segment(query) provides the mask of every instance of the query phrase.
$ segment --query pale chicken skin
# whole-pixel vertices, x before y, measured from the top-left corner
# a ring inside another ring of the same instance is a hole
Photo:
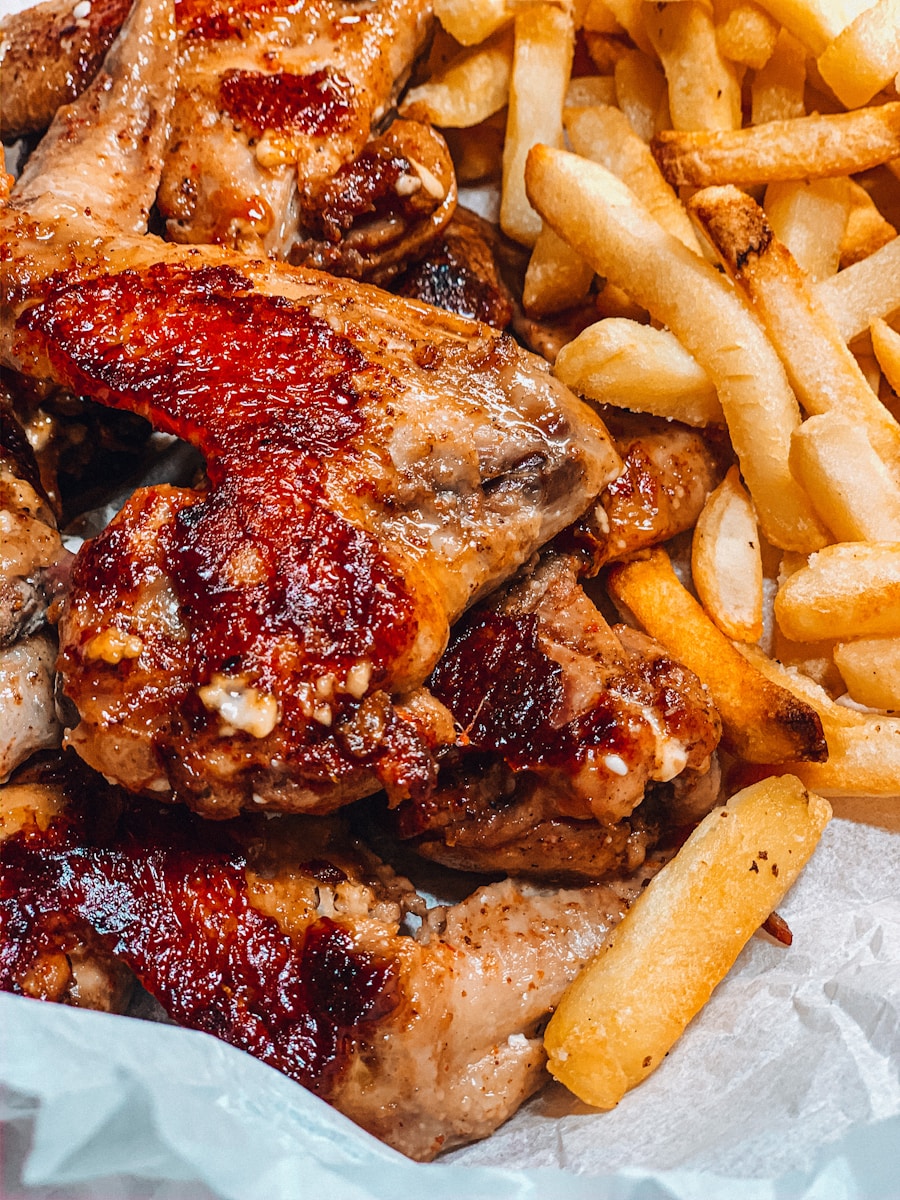
[[[412,1157],[426,1160],[457,1144],[488,1135],[546,1080],[539,1024],[621,916],[638,885],[542,891],[507,882],[481,887],[459,905],[427,911],[418,894],[349,835],[337,818],[248,818],[216,824],[122,797],[100,781],[66,768],[0,792],[0,988],[41,998],[110,1009],[124,1001],[123,969],[128,968],[178,1023],[211,1032],[259,1057],[320,1095],[373,1134]],[[424,918],[417,936],[404,931],[402,922],[410,911]]]
[[[7,361],[105,404],[130,409],[199,446],[207,459],[208,490],[158,488],[137,493],[103,535],[82,551],[61,625],[63,677],[82,718],[67,739],[93,766],[135,791],[150,790],[222,817],[248,804],[323,812],[383,786],[398,797],[427,789],[434,780],[434,751],[456,737],[448,713],[418,690],[445,646],[450,622],[576,517],[619,470],[619,459],[600,420],[549,375],[544,364],[489,328],[349,282],[209,248],[184,248],[104,230],[102,219],[135,230],[146,216],[149,186],[129,183],[135,156],[161,162],[165,103],[172,91],[171,56],[156,26],[172,14],[149,6],[135,10],[113,62],[126,58],[128,39],[139,41],[148,60],[141,78],[103,76],[55,124],[13,192],[5,222]],[[80,133],[108,159],[110,186],[98,197],[75,143]],[[133,134],[120,151],[115,133],[125,121]]]

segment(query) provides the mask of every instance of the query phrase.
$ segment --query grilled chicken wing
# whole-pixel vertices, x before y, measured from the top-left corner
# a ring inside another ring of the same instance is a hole
[[[447,711],[417,691],[446,644],[449,623],[578,515],[617,471],[620,464],[602,424],[535,359],[489,328],[360,285],[210,248],[190,248],[113,234],[95,219],[94,180],[85,178],[74,136],[89,119],[85,137],[106,158],[111,187],[95,208],[127,229],[141,227],[149,184],[137,191],[125,180],[138,146],[156,158],[171,64],[153,24],[167,15],[149,3],[136,9],[113,65],[138,44],[146,62],[140,78],[110,70],[58,119],[16,189],[4,217],[7,297],[7,357],[20,369],[43,375],[104,404],[136,411],[198,446],[206,457],[209,485],[205,492],[161,487],[137,493],[107,530],[81,553],[62,625],[62,672],[82,719],[68,739],[91,764],[134,790],[156,790],[223,817],[251,804],[323,811],[383,786],[399,796],[428,788],[434,773],[433,749],[454,739]],[[133,135],[119,151],[123,120]]]
[[[624,885],[544,893],[509,882],[482,887],[459,905],[429,912],[412,888],[352,839],[335,818],[242,818],[236,823],[214,824],[159,806],[122,802],[102,781],[64,774],[52,782],[21,783],[0,794],[0,915],[0,989],[106,1008],[123,998],[121,967],[126,965],[179,1023],[215,1034],[285,1072],[391,1145],[422,1160],[460,1142],[487,1135],[545,1080],[543,1051],[535,1030],[581,965],[596,952],[633,891]],[[425,916],[417,936],[404,932],[402,921],[409,911]]]

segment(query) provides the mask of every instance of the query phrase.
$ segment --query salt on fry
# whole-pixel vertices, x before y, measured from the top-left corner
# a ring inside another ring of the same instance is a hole
[[[781,547],[809,551],[829,540],[807,497],[792,476],[788,464],[791,434],[799,425],[799,410],[782,365],[755,318],[713,266],[662,228],[617,177],[603,167],[566,152],[538,146],[530,154],[525,174],[530,198],[545,220],[601,275],[623,289],[675,335],[706,372],[716,388],[745,480],[755,502],[762,529],[769,541]]]
[[[664,175],[672,186],[703,187],[726,184],[755,184],[853,174],[900,157],[900,100],[843,113],[814,114],[759,126],[724,131],[660,132],[650,145]]]
[[[839,541],[900,541],[900,489],[871,445],[864,428],[835,412],[809,417],[793,436],[790,461],[793,471],[803,484],[821,518]]]
[[[846,685],[848,693],[855,702],[871,708],[892,711],[900,710],[900,636],[894,637],[873,637],[859,638],[836,645],[834,651],[835,663]]]
[[[711,14],[704,5],[693,0],[649,1],[645,0],[643,11],[646,32],[663,66],[668,84],[669,107],[674,129],[727,130],[739,129],[741,122],[741,86],[736,70],[720,53]]]
[[[801,758],[818,761],[827,755],[821,724],[815,712],[782,688],[773,685],[748,663],[732,642],[718,628],[676,576],[666,553],[655,549],[627,563],[611,566],[607,579],[609,594],[636,622],[707,685],[723,721],[723,746],[746,761],[760,763],[791,762]]]
[[[850,542],[833,544],[812,555],[806,567],[793,573],[783,582],[776,595],[774,604],[775,618],[787,637],[797,641],[872,635],[900,635],[900,542]]]
[[[650,881],[598,955],[569,986],[545,1032],[549,1071],[585,1102],[606,1110],[614,1107],[627,1091],[654,1071],[727,973],[748,940],[778,906],[812,854],[831,816],[830,805],[790,775],[749,786],[704,818],[671,861]]]
[[[541,229],[541,220],[529,203],[525,192],[524,171],[529,148],[539,141],[556,146],[562,140],[562,109],[574,51],[574,26],[571,16],[551,4],[537,3],[518,10],[515,22],[515,47],[510,89],[510,99],[503,157],[503,175],[500,218],[501,227],[508,236],[526,245],[533,246]]]
[[[838,98],[849,108],[865,105],[884,87],[900,73],[900,0],[876,0],[873,6],[865,9],[826,47],[817,60],[818,69],[822,77]]]
[[[691,558],[692,580],[705,610],[725,636],[738,641],[757,642],[763,635],[763,575],[760,542],[755,513],[750,497],[742,486],[737,468],[731,467],[722,482],[709,496],[697,521],[693,536]]]
[[[575,392],[598,402],[680,421],[695,426],[724,423],[724,416],[714,386],[705,372],[670,332],[622,318],[607,318],[589,327],[560,349],[554,368],[555,375]]]
[[[766,327],[770,339],[786,367],[798,399],[809,414],[834,411],[861,425],[873,447],[895,477],[900,480],[900,426],[873,392],[839,332],[786,247],[773,234],[760,207],[748,196],[734,187],[716,187],[695,193],[688,206],[704,229],[727,270]]]

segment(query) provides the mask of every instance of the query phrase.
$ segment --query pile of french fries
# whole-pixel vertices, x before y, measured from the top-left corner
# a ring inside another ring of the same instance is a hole
[[[819,796],[880,800],[900,793],[900,338],[900,0],[435,0],[445,37],[436,44],[430,78],[409,93],[406,105],[449,133],[463,184],[484,177],[500,161],[502,229],[531,250],[522,304],[535,320],[593,303],[599,318],[560,350],[553,369],[561,380],[587,399],[701,426],[726,426],[738,462],[709,498],[693,535],[690,584],[682,583],[664,550],[649,551],[609,571],[608,589],[619,609],[697,673],[720,707],[733,780],[763,779],[708,819],[653,884],[665,899],[636,904],[608,951],[581,979],[547,1030],[551,1069],[588,1101],[607,1107],[655,1066],[787,885],[765,872],[769,889],[759,898],[753,853],[784,836],[795,837],[795,865],[810,855],[830,809]],[[681,934],[699,925],[705,951]],[[645,1012],[651,974],[660,992]],[[741,837],[722,833],[740,823]]]

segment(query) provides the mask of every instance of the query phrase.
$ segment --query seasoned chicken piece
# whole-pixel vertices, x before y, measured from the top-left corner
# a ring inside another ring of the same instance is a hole
[[[0,396],[0,781],[35,751],[58,745],[62,731],[56,717],[54,698],[55,635],[47,628],[47,609],[65,587],[72,558],[61,544],[53,512],[42,489],[34,456],[8,402]]]
[[[59,107],[75,99],[94,78],[130,7],[130,0],[46,0],[23,11],[5,15],[0,22],[0,56],[3,78],[3,102],[0,108],[0,136],[4,142],[43,132],[49,125]]]
[[[546,1080],[542,1045],[536,1029],[582,964],[595,953],[637,887],[594,887],[546,893],[509,882],[482,887],[458,906],[426,912],[416,892],[352,839],[336,819],[246,817],[228,824],[213,824],[151,804],[122,803],[102,781],[62,777],[47,785],[12,788],[19,818],[0,848],[0,989],[75,1003],[75,978],[86,962],[114,988],[109,963],[127,966],[178,1023],[212,1033],[286,1073],[392,1146],[419,1160],[491,1132]],[[416,937],[406,932],[402,921],[410,911],[425,916]],[[28,811],[36,802],[42,805],[40,821]]]
[[[3,217],[8,290],[7,355],[14,365],[111,406],[135,411],[195,444],[205,455],[210,486],[205,492],[161,487],[138,492],[104,533],[81,552],[62,624],[61,671],[82,719],[68,739],[93,766],[132,789],[157,791],[221,817],[248,805],[324,811],[384,786],[397,797],[427,790],[434,777],[434,750],[455,737],[447,711],[417,691],[446,645],[449,623],[576,517],[620,468],[600,419],[551,377],[542,363],[493,330],[357,284],[209,248],[188,248],[108,234],[94,221],[59,216],[95,207],[71,132],[88,112],[87,140],[105,147],[113,185],[130,161],[132,142],[114,157],[119,117],[146,128],[152,158],[159,121],[145,110],[149,96],[162,106],[169,64],[154,32],[155,9],[149,3],[132,14],[124,40],[137,39],[147,60],[141,78],[103,79],[57,119]],[[146,196],[122,183],[96,203],[128,228],[139,224]],[[53,195],[40,192],[42,169],[53,182]]]
[[[517,874],[603,878],[633,871],[660,836],[695,822],[717,800],[719,773],[714,754],[722,730],[717,713],[701,682],[644,635],[623,626],[610,627],[579,585],[575,560],[548,554],[537,568],[472,611],[454,628],[451,643],[427,684],[463,727],[464,743],[442,768],[436,789],[426,797],[403,803],[398,812],[399,830],[426,856],[462,869],[506,870]]]

